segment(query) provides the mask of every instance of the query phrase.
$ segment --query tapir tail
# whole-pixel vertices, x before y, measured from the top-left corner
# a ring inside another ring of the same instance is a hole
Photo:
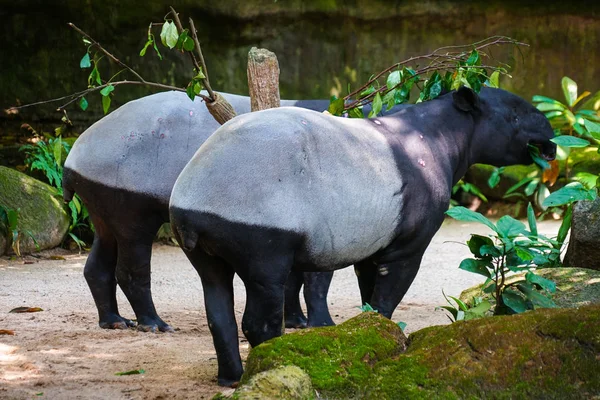
[[[68,203],[73,199],[75,192],[72,187],[70,183],[71,183],[71,174],[69,169],[65,168],[63,171],[63,178],[62,182],[63,194],[63,199],[65,203]]]
[[[184,251],[189,251],[193,250],[196,246],[199,238],[197,233],[192,229],[185,229],[185,227],[178,225],[172,220],[171,224],[173,233],[177,241]]]

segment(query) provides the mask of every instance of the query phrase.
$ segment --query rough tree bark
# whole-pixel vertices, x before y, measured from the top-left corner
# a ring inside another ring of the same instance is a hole
[[[279,80],[280,69],[276,55],[272,52],[266,49],[259,49],[253,46],[248,54],[248,65],[247,69],[249,92],[251,99],[251,111],[256,111],[271,108],[276,108],[280,106]]]

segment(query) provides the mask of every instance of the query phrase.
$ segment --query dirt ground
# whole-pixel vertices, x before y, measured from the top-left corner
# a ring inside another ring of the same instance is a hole
[[[13,330],[15,335],[0,335],[0,399],[25,399],[38,398],[61,399],[168,399],[209,398],[222,389],[216,385],[216,357],[206,320],[200,279],[178,247],[155,245],[152,263],[152,281],[153,297],[160,316],[176,328],[176,333],[156,334],[139,332],[133,329],[118,332],[98,328],[96,310],[82,273],[86,255],[63,253],[55,251],[22,260],[10,260],[6,257],[0,258],[0,330]],[[471,233],[487,234],[486,227],[447,220],[426,252],[420,271],[412,286],[393,316],[394,321],[406,321],[408,334],[427,326],[449,323],[444,312],[435,310],[436,306],[444,304],[442,290],[449,295],[458,296],[462,290],[480,282],[479,276],[459,270],[458,265],[469,253],[464,243]],[[352,267],[336,272],[329,295],[330,310],[335,322],[340,323],[359,313],[360,300],[358,287]],[[244,307],[245,295],[241,281],[236,280],[236,311],[240,322]],[[135,317],[124,297],[119,291],[119,301],[122,316]],[[547,234],[556,234],[558,222],[545,222],[540,225],[540,231]],[[11,309],[22,306],[43,308],[40,313],[8,313]],[[144,369],[145,374],[116,377],[115,372]],[[240,332],[242,356],[246,357],[249,346]],[[65,259],[54,260],[49,257],[58,253]]]

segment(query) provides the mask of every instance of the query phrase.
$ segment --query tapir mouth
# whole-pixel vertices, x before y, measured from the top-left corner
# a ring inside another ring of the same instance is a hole
[[[548,140],[542,141],[531,140],[527,145],[533,146],[537,148],[539,152],[539,154],[543,159],[547,161],[551,161],[555,159],[556,155],[556,144]]]

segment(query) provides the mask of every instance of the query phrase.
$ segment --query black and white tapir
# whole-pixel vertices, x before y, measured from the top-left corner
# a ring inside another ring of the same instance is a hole
[[[65,162],[63,184],[66,201],[70,200],[74,193],[78,193],[87,206],[96,230],[93,246],[85,266],[84,274],[99,312],[99,323],[102,328],[122,329],[135,324],[119,315],[115,293],[117,281],[131,304],[137,319],[138,329],[150,331],[169,331],[173,329],[157,315],[151,296],[150,279],[150,264],[152,243],[158,229],[168,218],[168,204],[172,188],[178,175],[200,146],[219,126],[198,98],[193,102],[182,92],[163,92],[127,103],[90,127],[77,140]],[[326,297],[332,273],[293,273],[290,277],[286,299],[286,325],[292,327],[306,326],[307,321],[302,312],[298,298],[300,287],[305,279],[305,295],[308,311],[308,326],[333,325],[327,306]],[[295,106],[321,111],[328,107],[329,100],[310,100],[304,101],[282,100],[282,106]],[[239,114],[250,112],[250,97],[221,93]]]
[[[176,238],[201,276],[208,319],[218,359],[218,383],[227,386],[238,381],[242,373],[232,295],[232,280],[235,272],[241,277],[247,289],[247,302],[241,329],[253,347],[282,333],[284,287],[289,271],[330,271],[354,264],[363,301],[389,318],[402,299],[418,271],[423,254],[442,222],[449,203],[452,187],[474,162],[499,166],[533,163],[527,146],[537,146],[546,159],[554,159],[556,148],[550,140],[555,135],[544,115],[520,97],[499,89],[483,88],[479,95],[464,87],[433,100],[412,106],[390,116],[366,120],[341,118],[298,108],[280,108],[242,115],[224,124],[200,148],[178,177],[170,199],[170,219]]]

